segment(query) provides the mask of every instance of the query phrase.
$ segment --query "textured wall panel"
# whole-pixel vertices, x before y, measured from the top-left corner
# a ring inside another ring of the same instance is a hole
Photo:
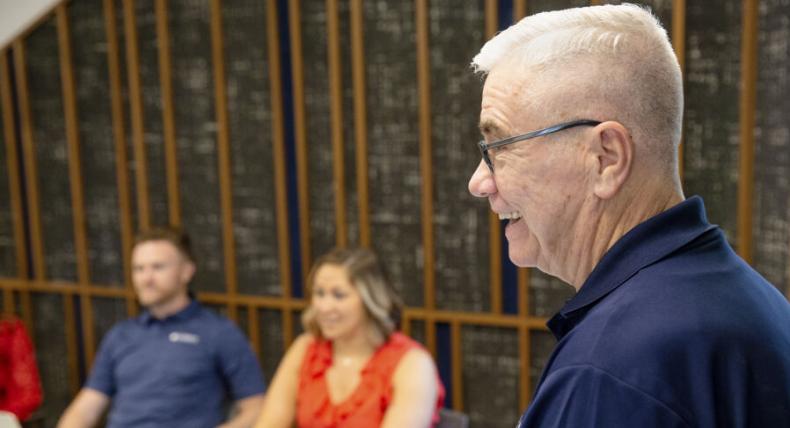
[[[489,308],[489,230],[488,203],[474,198],[467,192],[467,182],[480,160],[480,154],[475,144],[480,136],[478,129],[480,97],[482,86],[482,79],[472,74],[468,64],[484,42],[484,7],[482,1],[460,3],[443,0],[430,2],[429,19],[432,128],[432,149],[435,192],[434,219],[436,250],[436,304],[443,309],[482,311]]]
[[[604,1],[601,3],[610,4],[632,3],[648,7],[659,19],[669,35],[671,31],[672,6],[673,0],[625,1],[621,1]]]
[[[392,281],[397,285],[406,304],[414,306],[422,306],[423,292],[423,259],[420,212],[421,182],[419,168],[418,112],[414,2],[365,1],[365,54],[367,83],[368,172],[370,202],[371,238],[374,247],[385,261]]]
[[[687,2],[686,79],[685,89],[686,99],[684,146],[684,189],[687,196],[698,194],[704,198],[710,222],[720,225],[725,231],[730,242],[736,245],[737,193],[739,148],[738,121],[740,69],[741,19],[741,1],[727,0],[713,8],[699,2]]]
[[[527,0],[527,8],[529,14],[533,14],[546,11],[569,8],[572,7],[588,6],[591,1],[581,0]]]
[[[114,325],[119,322],[129,318],[126,308],[126,301],[121,298],[91,298],[91,308],[93,315],[93,328],[97,349],[100,342],[99,342]]]
[[[47,276],[52,279],[76,281],[76,261],[74,244],[71,200],[69,183],[68,162],[60,72],[60,65],[57,54],[58,50],[57,30],[53,18],[49,18],[26,39],[27,73],[35,149],[37,160],[39,194]]]
[[[86,229],[88,241],[88,252],[91,281],[95,283],[121,285],[123,281],[123,264],[121,253],[114,140],[110,107],[106,33],[101,0],[86,0],[72,3],[69,12],[79,125],[80,152],[85,201]]]
[[[351,69],[352,57],[351,47],[350,10],[349,0],[339,0],[337,10],[339,21],[340,39],[340,58],[343,87],[342,92],[343,114],[343,133],[345,164],[346,206],[346,218],[348,242],[351,246],[359,244],[359,204],[357,188],[356,165],[356,143],[354,131],[355,121],[353,106],[354,93]]]
[[[313,258],[324,253],[334,246],[335,237],[334,190],[332,176],[332,152],[331,143],[329,83],[327,57],[327,26],[324,0],[306,0],[301,3],[301,29],[303,42],[305,104],[309,169],[310,239]]]
[[[259,325],[261,349],[260,361],[267,384],[270,384],[279,363],[285,352],[283,344],[282,325],[282,314],[280,310],[260,309],[258,313],[259,315]]]
[[[419,320],[411,320],[410,323],[410,332],[409,336],[415,340],[425,345],[426,343],[426,335],[425,333],[426,325],[425,321]]]
[[[137,73],[139,79],[142,110],[142,116],[146,157],[146,163],[151,223],[155,225],[168,223],[168,198],[164,149],[163,105],[159,70],[160,66],[158,58],[159,50],[158,36],[156,30],[156,15],[154,9],[154,0],[135,0],[135,14],[139,69]],[[130,165],[134,168],[134,157],[130,156]],[[131,132],[131,120],[126,127]],[[127,74],[134,70],[126,70]],[[128,141],[132,142],[131,135]]]
[[[0,277],[12,277],[17,275],[16,269],[15,244],[13,234],[13,215],[11,209],[11,204],[9,182],[9,172],[7,166],[8,159],[7,155],[4,124],[2,121],[2,116],[4,112],[0,104]],[[0,98],[7,95],[0,90]]]
[[[761,2],[759,24],[759,71],[757,85],[757,119],[755,163],[754,228],[754,266],[770,281],[781,290],[788,290],[790,278],[790,202],[787,197],[790,193],[790,127],[787,119],[790,115],[790,102],[787,96],[790,91],[790,11],[790,0],[767,0]]]
[[[215,117],[214,84],[211,57],[210,22],[209,2],[198,0],[178,0],[169,2],[169,25],[171,40],[173,91],[179,168],[180,190],[184,228],[193,235],[193,245],[197,253],[198,269],[193,285],[196,290],[222,292],[225,288],[221,230],[217,153],[217,125]]]
[[[44,416],[43,427],[54,427],[60,415],[72,398],[68,382],[66,333],[64,320],[63,299],[60,295],[48,294],[33,294],[31,299],[34,322],[34,330],[30,333],[36,345],[36,356],[45,399],[39,410]]]
[[[234,3],[234,7],[223,9],[224,47],[230,139],[232,153],[234,233],[238,271],[239,291],[248,294],[263,294],[278,295],[282,292],[279,281],[276,226],[275,217],[273,149],[268,65],[266,43],[266,2],[248,0]]]
[[[335,184],[333,178],[333,164],[330,115],[330,94],[329,77],[326,2],[317,0],[309,0],[302,3],[302,22],[303,52],[305,67],[304,75],[310,186],[309,190],[311,243],[313,257],[317,257],[335,246],[336,233],[335,222]],[[342,90],[343,140],[345,169],[344,174],[346,197],[345,208],[348,239],[349,244],[358,243],[359,229],[355,169],[355,156],[352,101],[353,97],[350,63],[349,16],[349,6],[347,1],[338,1],[337,15],[339,22],[340,55]]]
[[[472,326],[463,326],[462,331],[462,366],[464,390],[464,410],[470,417],[471,426],[512,428],[519,418],[521,412],[518,405],[519,395],[519,356],[517,331],[512,329]]]
[[[530,331],[530,371],[529,375],[531,391],[534,393],[541,375],[551,353],[556,345],[556,341],[553,335],[547,331]]]

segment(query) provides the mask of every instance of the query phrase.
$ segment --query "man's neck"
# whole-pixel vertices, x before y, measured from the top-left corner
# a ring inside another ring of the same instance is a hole
[[[153,317],[160,320],[176,314],[186,308],[191,302],[189,295],[185,293],[177,296],[170,300],[156,305],[152,305],[146,308]]]
[[[559,277],[570,283],[578,292],[592,271],[611,247],[633,228],[650,218],[676,205],[684,200],[684,195],[669,191],[663,193],[657,192],[652,192],[645,190],[644,197],[631,199],[623,198],[619,201],[605,202],[597,207],[591,209],[586,215],[582,215],[577,232],[578,237],[567,253],[557,259],[565,262],[564,275]]]

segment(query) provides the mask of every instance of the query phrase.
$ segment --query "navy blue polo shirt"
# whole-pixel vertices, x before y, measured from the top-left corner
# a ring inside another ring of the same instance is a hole
[[[182,427],[186,428],[215,427],[225,420],[224,404],[226,399],[237,400],[265,392],[263,378],[258,362],[242,332],[229,320],[192,301],[187,308],[160,321],[146,312],[135,318],[119,323],[103,339],[90,376],[85,386],[111,396],[112,403],[107,427],[164,428]]]
[[[521,419],[521,427],[790,427],[790,306],[784,296],[734,253],[719,228],[707,222],[702,200],[695,196],[650,219],[628,232],[607,252],[577,293],[547,325],[559,341],[547,364],[531,404]]]

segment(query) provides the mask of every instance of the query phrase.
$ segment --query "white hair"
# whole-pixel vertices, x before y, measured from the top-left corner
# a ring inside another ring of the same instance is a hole
[[[551,81],[554,92],[575,95],[559,102],[572,103],[577,114],[592,114],[591,119],[620,121],[630,130],[635,142],[644,146],[646,153],[651,153],[667,167],[676,170],[677,147],[682,127],[683,94],[680,68],[666,32],[658,20],[648,9],[631,4],[584,7],[540,13],[523,19],[489,40],[474,58],[472,64],[474,70],[484,75],[503,65],[519,68]]]

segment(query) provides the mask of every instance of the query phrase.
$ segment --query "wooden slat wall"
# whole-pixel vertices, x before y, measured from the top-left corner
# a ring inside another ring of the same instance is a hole
[[[216,122],[217,122],[218,167],[220,187],[220,198],[222,225],[223,259],[227,261],[224,268],[227,293],[232,297],[236,296],[238,287],[237,282],[234,230],[233,231],[232,183],[226,88],[224,57],[223,53],[222,12],[220,0],[211,0],[211,31],[212,61],[214,76]],[[237,322],[237,306],[231,303],[228,307],[228,313],[231,319]]]
[[[63,297],[68,353],[66,366],[72,391],[79,387],[78,335],[87,364],[91,363],[97,340],[93,332],[91,299],[98,297],[125,299],[129,315],[138,312],[130,282],[129,255],[133,233],[130,183],[126,153],[126,129],[116,11],[113,0],[103,0],[113,131],[116,152],[118,200],[125,288],[112,288],[90,282],[89,268],[83,181],[80,158],[79,123],[69,27],[68,5],[64,3],[55,10],[69,160],[69,174],[78,274],[77,282],[52,281],[47,278],[34,136],[35,120],[31,115],[26,66],[24,36],[0,55],[0,84],[2,88],[3,133],[8,154],[18,278],[0,279],[6,311],[13,310],[15,294],[19,296],[25,322],[33,326],[30,292],[57,294]],[[423,251],[424,306],[404,310],[404,330],[409,333],[411,320],[424,321],[426,346],[436,356],[438,323],[449,324],[453,408],[464,410],[464,391],[461,347],[463,326],[492,326],[517,331],[520,365],[519,406],[525,408],[530,401],[531,333],[545,330],[545,319],[530,314],[528,269],[517,270],[518,302],[516,315],[502,313],[502,232],[498,218],[492,213],[489,218],[490,311],[484,313],[440,310],[436,306],[434,207],[429,20],[429,0],[414,0],[419,131],[420,213]],[[220,191],[226,293],[198,293],[199,300],[228,307],[230,317],[237,319],[239,306],[245,310],[253,347],[260,356],[259,310],[272,308],[281,312],[285,346],[294,338],[293,315],[307,306],[307,298],[293,298],[291,271],[291,241],[288,212],[283,101],[277,0],[266,0],[266,40],[270,80],[275,208],[282,296],[239,295],[233,223],[233,184],[224,56],[221,0],[211,0],[211,32]],[[360,244],[369,247],[377,238],[371,235],[367,170],[367,113],[364,32],[364,3],[360,0],[349,0],[351,65],[341,60],[339,0],[326,0],[328,73],[335,215],[336,245],[348,245],[344,148],[355,143]],[[742,59],[740,110],[741,140],[738,212],[738,250],[746,260],[752,261],[752,197],[754,182],[754,130],[756,102],[757,0],[743,0]],[[293,115],[302,274],[304,280],[311,262],[309,184],[304,74],[300,1],[293,1],[287,11],[290,30]],[[135,0],[122,0],[131,137],[134,159],[138,227],[144,229],[150,226],[150,208]],[[173,225],[181,224],[181,215],[173,99],[167,0],[156,0],[155,6],[162,105],[169,221]],[[682,68],[685,64],[685,0],[673,0],[672,40]],[[344,141],[343,87],[353,86],[354,142]],[[485,0],[485,34],[489,37],[497,31],[498,1]],[[527,14],[527,0],[513,1],[514,21]],[[75,299],[80,298],[81,335],[77,334]],[[342,67],[350,67],[353,82],[342,82]],[[13,54],[14,71],[7,59]],[[10,95],[16,90],[16,106]],[[10,84],[12,71],[17,86]],[[13,161],[21,154],[22,165]],[[26,207],[28,219],[21,221]],[[309,295],[309,284],[305,284],[305,295]]]
[[[672,9],[672,18],[671,41],[681,69],[681,71],[685,72],[685,60],[686,20],[686,0],[673,0]],[[681,179],[683,178],[684,164],[682,140],[678,152],[678,166]]]
[[[20,169],[18,163],[17,134],[12,96],[12,87],[10,79],[11,72],[8,61],[8,51],[4,50],[0,52],[0,97],[0,110],[2,114],[3,134],[5,147],[0,149],[6,151],[8,178],[9,183],[10,205],[13,221],[13,239],[15,247],[16,273],[16,278],[25,278],[29,277],[27,261],[27,244],[25,240],[25,222],[23,218],[22,195]],[[7,313],[13,313],[15,308],[13,289],[3,289],[3,311]],[[28,302],[26,312],[29,312],[29,295],[28,291],[23,291],[23,300]]]
[[[127,172],[129,168],[126,149],[127,140],[126,135],[120,73],[119,44],[117,40],[116,15],[115,4],[113,0],[103,0],[103,4],[107,43],[108,69],[110,88],[113,134],[115,141],[116,176],[118,192],[118,205],[121,239],[121,254],[124,272],[123,276],[127,292],[126,303],[127,313],[131,316],[137,315],[137,307],[131,283],[131,251],[133,232],[130,197],[131,193],[129,179]]]
[[[346,198],[344,150],[342,80],[340,50],[340,34],[338,12],[338,0],[326,0],[326,7],[328,42],[328,62],[330,89],[331,137],[334,163],[333,176],[335,204],[336,245],[342,247],[348,246],[348,235],[346,217]]]
[[[279,262],[279,272],[282,289],[282,295],[286,304],[282,311],[283,338],[286,345],[290,343],[294,335],[294,330],[292,312],[292,286],[291,265],[288,209],[286,196],[287,191],[285,166],[286,162],[282,102],[282,81],[280,69],[281,65],[279,55],[279,33],[277,21],[278,12],[276,0],[267,0],[267,43],[269,55],[271,103],[272,115],[273,167],[275,174],[275,200]]]
[[[430,310],[435,309],[435,251],[433,221],[433,195],[431,127],[431,100],[428,25],[428,0],[415,0],[415,13],[417,48],[417,71],[419,98],[419,137],[420,173],[422,181],[421,192],[421,228],[425,267],[423,271],[424,291],[424,307]],[[426,344],[430,352],[436,356],[436,330],[434,320],[429,318],[426,322]],[[403,325],[410,325],[407,318]]]
[[[139,66],[139,54],[135,7],[135,0],[123,0],[125,32],[127,70],[129,93],[133,151],[134,155],[134,163],[137,212],[137,221],[141,230],[148,229],[151,225],[151,215],[149,191],[147,160],[144,137],[144,131],[143,108]]]
[[[758,16],[758,0],[743,0],[742,5],[741,72],[739,119],[740,144],[737,219],[737,251],[742,258],[750,264],[753,260],[753,244],[752,239],[754,179],[754,162],[755,142],[754,138],[756,103]]]
[[[351,28],[352,76],[354,97],[353,101],[356,156],[356,175],[358,199],[358,209],[360,234],[359,241],[361,246],[370,247],[371,241],[371,230],[369,211],[367,139],[366,85],[364,51],[363,10],[363,0],[350,0]]]
[[[165,154],[165,159],[167,176],[168,210],[169,224],[176,226],[181,225],[181,209],[177,155],[176,132],[172,82],[172,72],[167,0],[155,0],[157,42],[159,47],[158,52],[159,70],[163,111],[163,119]]]

